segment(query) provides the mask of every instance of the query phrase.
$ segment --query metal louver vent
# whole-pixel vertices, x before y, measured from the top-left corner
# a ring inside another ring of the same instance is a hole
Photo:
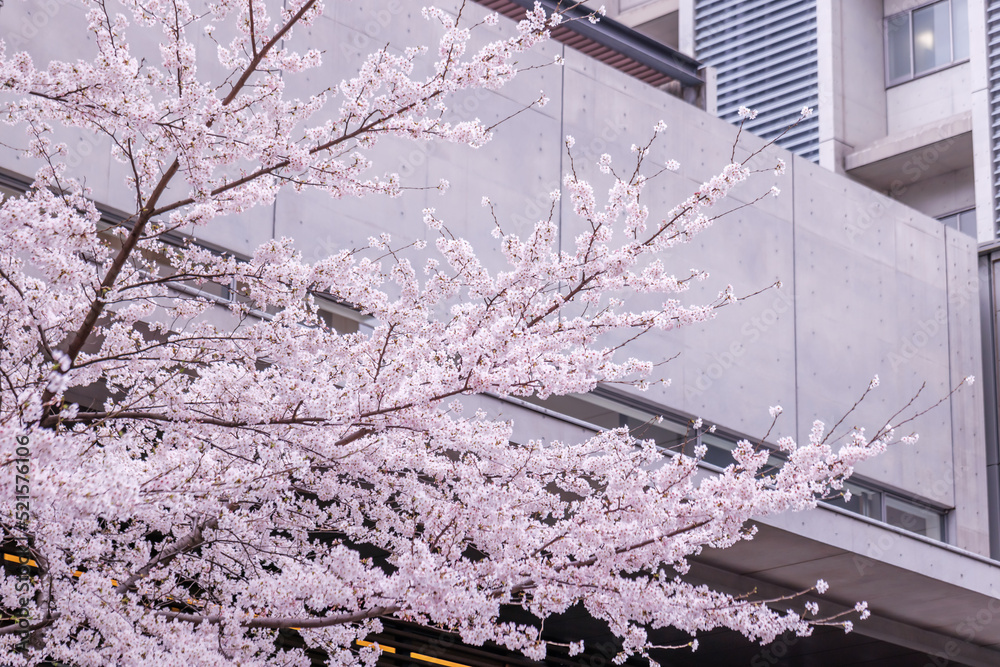
[[[756,120],[746,120],[745,128],[766,139],[775,138],[799,118],[801,109],[806,106],[814,108],[815,113],[784,135],[778,142],[787,149],[814,162],[818,160],[818,73],[816,0],[696,0],[695,11],[696,50],[699,61],[717,68],[718,115],[731,122],[739,123],[738,110],[741,105],[760,111]]]
[[[993,220],[999,235],[1000,229],[996,227],[997,223],[1000,219],[1000,1],[994,0],[987,3],[987,47],[991,133],[992,179],[994,198]]]

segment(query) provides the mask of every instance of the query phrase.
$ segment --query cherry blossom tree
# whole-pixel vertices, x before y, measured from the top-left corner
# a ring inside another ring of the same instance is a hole
[[[36,63],[25,52],[0,52],[1,118],[27,134],[27,155],[43,164],[24,196],[6,198],[0,209],[0,519],[6,552],[25,554],[0,582],[0,651],[8,663],[308,665],[307,651],[278,641],[292,632],[335,664],[374,663],[380,648],[356,644],[393,618],[451,631],[473,646],[489,642],[541,659],[549,646],[539,624],[579,603],[621,639],[622,658],[648,655],[651,629],[671,626],[692,633],[723,626],[765,643],[786,631],[809,633],[817,610],[775,611],[763,601],[687,584],[688,557],[752,537],[751,516],[808,508],[840,486],[855,464],[885,449],[892,430],[841,432],[837,448],[818,421],[805,445],[778,438],[786,463],[778,470],[766,469],[769,449],[743,441],[722,473],[699,475],[699,457],[664,451],[617,428],[581,442],[511,442],[511,423],[463,409],[463,396],[547,396],[589,391],[602,382],[642,383],[654,366],[628,355],[630,339],[708,320],[734,297],[730,287],[709,303],[685,304],[681,295],[705,274],[668,267],[662,251],[687,243],[714,220],[711,207],[759,166],[733,162],[676,207],[651,216],[642,201],[649,143],[636,149],[636,167],[619,176],[605,156],[606,194],[569,170],[563,188],[584,228],[569,251],[559,251],[551,215],[523,236],[511,234],[485,201],[506,265],[495,271],[431,209],[414,213],[436,236],[432,248],[397,246],[387,235],[310,263],[284,237],[265,243],[247,260],[169,239],[272,202],[282,188],[321,191],[332,197],[397,197],[405,186],[396,175],[374,176],[370,150],[385,137],[481,146],[495,130],[483,121],[449,122],[448,101],[463,89],[499,90],[519,74],[518,56],[543,40],[564,15],[530,10],[508,37],[468,48],[480,25],[436,8],[423,11],[438,44],[377,51],[362,62],[356,76],[304,100],[285,95],[283,76],[318,66],[322,57],[295,37],[324,10],[319,0],[222,0],[198,7],[184,0],[89,0],[88,28],[97,51],[91,61]],[[119,224],[104,223],[90,191],[61,164],[66,149],[51,138],[55,124],[108,136],[134,196],[134,210]],[[372,329],[345,333],[326,325],[316,307],[320,294],[371,318]],[[196,43],[217,39],[218,60],[229,76],[209,81],[196,69]],[[236,297],[223,310],[208,287],[233,285]],[[625,293],[658,299],[656,309],[630,310]],[[503,610],[520,607],[538,623],[507,622]]]

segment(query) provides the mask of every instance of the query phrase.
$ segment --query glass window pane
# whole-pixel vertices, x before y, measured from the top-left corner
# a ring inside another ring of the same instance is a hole
[[[969,56],[969,36],[968,13],[968,5],[967,0],[952,0],[953,54],[954,61],[966,60]]]
[[[914,74],[920,74],[947,64],[951,62],[949,2],[941,2],[916,10],[912,13],[913,33]]]
[[[0,186],[0,202],[1,202],[11,197],[19,197],[22,193],[6,187]]]
[[[653,417],[645,421],[623,415],[621,415],[621,425],[628,428],[632,436],[640,440],[653,440],[659,448],[676,452],[681,452],[684,446],[690,438],[693,444],[694,433],[686,434],[684,427],[665,421],[657,423]]]
[[[886,35],[887,39],[888,67],[888,82],[892,83],[910,78],[912,75],[910,58],[911,54],[910,25],[910,17],[908,12],[890,17],[887,21]]]
[[[977,232],[976,227],[976,213],[974,209],[958,213],[959,221],[959,230],[968,235],[975,237]]]
[[[706,445],[707,450],[703,460],[708,463],[724,468],[733,463],[734,463],[731,452],[735,447],[735,443],[727,439],[721,438],[715,435],[703,433],[701,437],[702,444]]]
[[[602,428],[609,429],[618,428],[622,426],[620,413],[616,410],[603,406],[597,406],[574,396],[551,396],[544,400],[534,395],[520,398],[525,401],[544,407],[557,413],[575,418]]]
[[[946,226],[954,229],[958,229],[959,219],[957,213],[952,215],[946,216],[938,219]]]
[[[850,491],[851,496],[850,500],[845,501],[842,496],[832,497],[827,502],[852,512],[876,519],[881,520],[881,493],[849,482],[844,484],[844,491]]]
[[[891,525],[937,540],[943,540],[943,515],[938,512],[886,495],[886,517],[885,521]]]

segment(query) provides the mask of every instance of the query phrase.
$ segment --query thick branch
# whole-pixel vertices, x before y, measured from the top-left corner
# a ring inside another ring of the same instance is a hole
[[[239,623],[240,627],[251,628],[284,629],[312,629],[355,623],[368,619],[392,614],[401,610],[400,606],[386,606],[345,614],[324,617],[278,618],[258,617],[245,620]],[[225,619],[220,615],[203,615],[157,610],[154,614],[168,619],[196,624],[207,623],[214,625],[222,623]],[[48,617],[30,625],[25,628],[14,624],[0,627],[0,635],[7,634],[28,632],[47,627],[60,618],[62,614],[57,612]]]
[[[134,589],[137,583],[148,575],[155,568],[159,566],[165,566],[181,554],[204,543],[203,530],[208,529],[214,530],[218,528],[218,518],[213,518],[197,526],[195,530],[169,548],[160,553],[141,568],[134,573],[116,588],[116,592],[120,595],[124,595]]]
[[[163,175],[141,211],[140,215],[101,283],[99,295],[94,300],[84,320],[67,349],[67,354],[71,361],[75,360],[88,339],[105,307],[104,297],[112,288],[139,240],[150,218],[150,212],[179,168],[179,162],[176,158]]]
[[[150,196],[145,203],[139,202],[142,207],[136,223],[119,251],[101,284],[99,292],[67,350],[67,355],[71,362],[75,360],[89,338],[106,306],[104,296],[110,291],[143,234],[147,224],[157,213],[154,207],[179,168],[179,159],[175,158],[170,166],[160,179]],[[243,88],[264,57],[305,13],[315,4],[316,0],[308,0],[292,18],[273,37],[260,51],[244,70],[241,76],[223,102],[221,106],[228,106],[236,97]],[[43,404],[47,403],[53,398],[51,392],[46,391],[43,397]],[[211,118],[206,125],[210,127],[212,123]]]
[[[313,155],[330,149],[368,132],[377,131],[378,126],[412,109],[417,104],[413,103],[405,106],[389,114],[369,123],[361,125],[353,131],[314,147],[309,150],[309,154]],[[291,164],[290,160],[286,159],[267,167],[262,167],[244,176],[224,184],[216,188],[209,193],[213,198],[228,191],[284,168]],[[187,198],[164,206],[154,211],[154,215],[160,215],[191,204],[196,200],[192,198]],[[443,91],[437,91],[421,101],[427,102],[440,95]]]
[[[55,613],[25,627],[20,626],[16,623],[0,627],[0,635],[31,632],[46,627],[50,625],[61,617],[61,613]]]
[[[247,82],[249,78],[272,48],[278,43],[291,28],[297,22],[315,5],[316,0],[308,0],[299,10],[255,55],[222,103],[224,107],[232,102]]]
[[[706,519],[701,521],[679,528],[658,538],[651,538],[635,544],[625,547],[621,547],[615,550],[616,555],[627,553],[650,545],[656,542],[671,538],[683,533],[691,531],[710,523],[710,519]],[[571,567],[584,567],[595,564],[599,558],[593,557],[582,561],[574,561],[553,569],[556,573]],[[511,590],[511,594],[517,594],[535,586],[535,579],[526,579],[513,586]]]
[[[175,417],[154,412],[129,411],[119,412],[85,412],[71,418],[59,418],[52,416],[43,421],[43,426],[49,426],[58,423],[67,424],[80,423],[85,424],[105,420],[131,419],[136,420],[148,420],[175,423],[195,423],[234,428],[257,427],[283,425],[304,425],[324,423],[329,420],[322,417],[306,417],[284,418],[259,422],[250,422],[218,419],[209,417],[198,418],[182,417]]]

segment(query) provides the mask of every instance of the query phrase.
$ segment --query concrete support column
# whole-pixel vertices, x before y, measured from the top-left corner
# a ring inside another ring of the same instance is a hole
[[[696,57],[695,38],[695,0],[679,0],[678,16],[679,50],[690,57]]]
[[[819,102],[818,109],[819,131],[819,164],[825,168],[840,173],[844,172],[843,160],[844,150],[840,140],[842,133],[837,131],[842,112],[840,101],[842,97],[842,66],[841,3],[833,0],[817,0],[817,45]]]

